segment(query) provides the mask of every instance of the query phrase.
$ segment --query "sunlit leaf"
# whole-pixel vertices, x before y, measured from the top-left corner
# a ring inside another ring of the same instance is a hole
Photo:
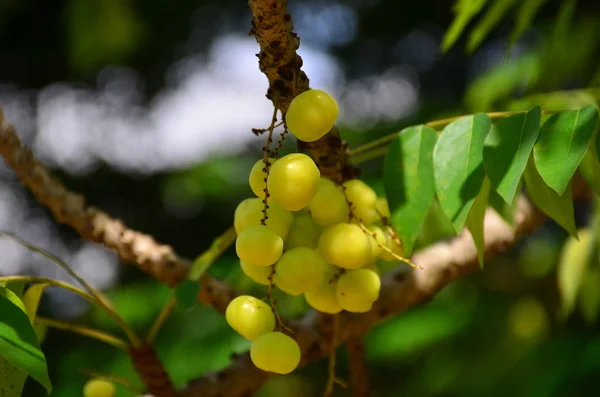
[[[519,8],[516,13],[517,14],[515,26],[511,34],[509,45],[511,46],[518,41],[521,36],[531,25],[540,8],[547,0],[523,0]]]
[[[433,129],[421,125],[404,129],[392,143],[385,159],[383,175],[385,191],[390,210],[391,220],[403,244],[404,250],[407,256],[411,254],[424,221],[435,195],[433,164],[432,156],[437,136]]]
[[[515,114],[500,121],[493,126],[485,141],[485,146],[483,150],[483,163],[487,174],[492,184],[501,197],[508,203],[512,204],[523,173],[527,165],[528,159],[539,134],[541,111],[538,106],[526,113]]]
[[[540,209],[554,220],[573,236],[577,234],[574,217],[573,201],[570,182],[561,196],[546,185],[535,167],[532,155],[524,172],[525,181],[529,196],[535,204]]]
[[[536,167],[547,185],[558,193],[562,194],[582,160],[587,150],[598,119],[598,112],[595,106],[590,105],[577,111],[563,112],[552,115],[543,125],[533,151]]]
[[[0,355],[4,357],[7,361],[19,368],[27,372],[27,374],[36,380],[46,388],[50,394],[51,389],[51,385],[48,373],[45,357],[39,346],[36,334],[28,317],[25,310],[25,306],[20,301],[13,292],[4,287],[0,287]]]
[[[479,263],[482,268],[484,263],[485,246],[484,225],[484,220],[489,198],[490,188],[490,183],[487,177],[484,180],[481,190],[474,201],[467,217],[466,224],[470,232],[477,249]]]
[[[472,53],[483,41],[494,27],[498,25],[498,24],[506,14],[518,0],[495,0],[491,6],[487,10],[481,19],[471,32],[467,46],[467,50]]]
[[[452,222],[457,233],[461,231],[473,202],[480,191],[485,177],[482,152],[485,138],[490,128],[490,120],[486,114],[477,114],[465,117],[453,122],[445,127],[434,149],[433,159],[436,191],[440,204],[446,215]]]
[[[562,249],[557,269],[557,279],[561,302],[560,310],[561,316],[566,317],[573,311],[580,288],[593,252],[593,237],[592,232],[588,229],[581,229],[578,234],[579,240],[570,235]]]
[[[28,316],[32,324],[33,324],[36,316],[40,301],[42,297],[46,284],[36,284],[29,287],[25,292],[23,296],[23,302]]]
[[[449,50],[455,43],[471,20],[479,13],[486,3],[487,0],[457,0],[454,6],[455,17],[451,25],[448,29],[444,37],[441,47],[444,52]]]

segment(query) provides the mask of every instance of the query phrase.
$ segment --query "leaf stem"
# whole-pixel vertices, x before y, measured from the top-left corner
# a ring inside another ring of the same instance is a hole
[[[189,273],[189,279],[196,281],[198,281],[205,272],[235,241],[237,235],[233,226],[229,228],[222,234],[214,240],[209,248],[199,256],[197,257],[192,266]]]
[[[125,333],[133,346],[138,346],[142,344],[142,341],[124,321],[117,313],[108,299],[99,291],[90,285],[67,265],[64,261],[55,255],[24,240],[17,236],[7,232],[0,232],[0,237],[6,237],[14,241],[28,249],[41,255],[49,259],[59,266],[75,279],[87,290],[89,294],[95,298],[92,302],[102,307],[111,318],[113,318]]]
[[[67,331],[91,338],[105,343],[122,350],[126,352],[129,348],[129,344],[125,341],[117,337],[101,331],[78,325],[54,319],[37,316],[35,319],[35,323],[37,324]]]
[[[146,337],[147,343],[151,344],[156,337],[158,333],[168,318],[173,311],[177,304],[177,299],[172,295],[164,306],[152,325],[152,326]]]
[[[394,140],[402,131],[390,134],[360,146],[350,151],[350,155],[354,156],[362,154],[364,155],[353,159],[352,162],[356,164],[364,162],[378,157],[383,156],[387,153],[387,144]],[[461,115],[453,117],[437,120],[425,123],[424,125],[435,129],[444,126],[464,117],[468,117],[470,115]],[[516,114],[525,113],[527,111],[503,111],[499,112],[490,112],[486,113],[491,119],[508,117]],[[543,110],[542,114],[552,114],[567,111],[565,110]],[[384,148],[380,148],[380,146],[384,146]]]

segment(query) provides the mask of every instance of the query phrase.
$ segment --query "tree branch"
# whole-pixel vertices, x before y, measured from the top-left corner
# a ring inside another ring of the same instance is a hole
[[[457,278],[467,276],[479,269],[476,248],[468,231],[464,231],[461,235],[447,242],[439,242],[416,253],[413,258],[415,264],[422,266],[424,270],[413,271],[405,266],[383,276],[380,296],[370,312],[362,314],[355,314],[344,312],[340,314],[340,334],[337,339],[340,344],[352,339],[362,337],[374,325],[384,319],[432,299],[434,295]],[[214,397],[226,395],[230,397],[250,396],[259,388],[270,375],[257,369],[252,363],[247,353],[235,358],[231,366],[217,373],[213,373],[192,382],[181,392],[184,397]],[[487,211],[484,225],[486,258],[503,253],[513,246],[518,238],[529,233],[541,225],[546,218],[524,198],[520,196],[513,229],[492,210]],[[302,349],[302,366],[328,355],[332,347],[330,343],[332,328],[331,316],[322,316],[315,312],[311,312],[289,326],[295,331],[294,337]]]
[[[88,207],[83,196],[67,190],[62,183],[52,176],[49,170],[35,158],[31,151],[22,145],[13,127],[5,121],[0,107],[0,153],[7,165],[13,169],[23,184],[29,188],[39,203],[49,208],[56,220],[73,228],[85,239],[101,244],[114,251],[123,262],[135,264],[144,272],[172,287],[181,281],[186,277],[190,263],[176,254],[170,246],[158,243],[150,236],[128,228],[123,222],[94,207]],[[199,300],[223,312],[228,304],[237,294],[227,285],[205,274],[202,278],[202,289],[199,295]]]
[[[309,89],[309,79],[301,68],[303,64],[302,58],[296,52],[300,45],[300,39],[293,30],[293,20],[286,10],[287,0],[249,0],[248,3],[253,15],[252,28],[249,34],[255,36],[260,48],[259,57],[259,68],[268,78],[269,86],[266,96],[275,104],[275,92],[279,93],[277,106],[281,111],[284,117],[293,98],[297,95]],[[351,164],[346,143],[340,138],[338,129],[334,127],[329,133],[319,140],[310,143],[298,142],[299,149],[307,151],[311,154],[321,171],[321,175],[336,182],[340,182],[355,177],[356,171]]]
[[[346,343],[346,349],[348,353],[349,363],[349,382],[351,390],[351,395],[354,397],[368,397],[370,394],[370,383],[369,370],[366,362],[365,351],[364,338],[360,337],[349,339]]]

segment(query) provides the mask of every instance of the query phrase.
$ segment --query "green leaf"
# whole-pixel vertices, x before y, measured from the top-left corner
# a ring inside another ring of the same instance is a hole
[[[483,268],[484,261],[485,247],[484,224],[484,220],[489,198],[490,188],[490,183],[487,177],[484,180],[483,185],[472,206],[467,217],[466,224],[470,232],[476,247],[477,248],[478,258],[481,268]]]
[[[564,244],[557,268],[557,276],[558,288],[561,300],[560,314],[563,319],[570,314],[574,308],[581,285],[593,251],[593,237],[592,232],[588,229],[579,230],[579,241],[571,235]]]
[[[10,363],[7,359],[0,355],[0,396],[5,397],[21,397],[22,393],[27,377],[27,373]]]
[[[181,309],[185,310],[189,310],[193,308],[197,301],[197,297],[200,290],[200,282],[188,279],[186,279],[176,286],[174,292],[177,302],[177,306]]]
[[[514,215],[516,211],[517,203],[514,199],[512,204],[506,203],[502,197],[492,188],[489,195],[489,204],[494,210],[505,221],[512,226],[514,225]],[[520,191],[521,181],[516,191]]]
[[[532,155],[524,173],[528,194],[537,207],[553,219],[573,236],[577,235],[574,217],[573,201],[570,183],[561,196],[546,185],[535,167]]]
[[[433,164],[433,151],[437,138],[435,131],[431,128],[421,125],[407,128],[401,131],[397,139],[391,143],[390,147],[385,159],[383,172],[384,186],[390,210],[391,220],[403,244],[405,255],[410,256],[422,226],[435,195]]]
[[[26,311],[31,323],[33,324],[36,316],[40,301],[42,297],[45,287],[46,289],[47,284],[36,284],[29,287],[26,291],[23,297],[23,301]]]
[[[485,138],[490,128],[490,118],[484,114],[476,114],[476,115],[464,117],[452,123],[445,127],[434,149],[433,158],[434,171],[436,191],[442,208],[447,217],[452,221],[454,228],[457,233],[461,231],[473,202],[481,189],[485,176],[482,152]]]
[[[22,303],[19,305],[14,303],[18,298],[13,292],[4,287],[0,287],[0,354],[12,364],[24,370],[47,389],[49,394],[51,391],[51,384],[48,373],[45,357],[39,346],[36,334],[25,311],[25,307]]]
[[[525,31],[531,26],[536,15],[539,9],[547,0],[526,0],[521,3],[521,6],[517,12],[517,16],[515,26],[511,34],[509,45],[510,46],[514,45]]]
[[[448,51],[452,47],[473,17],[474,17],[479,13],[486,3],[487,0],[457,0],[454,7],[455,17],[451,25],[448,29],[444,37],[441,47],[444,52]]]
[[[598,195],[600,196],[600,162],[596,156],[596,145],[594,141],[592,141],[579,167],[579,170],[583,177],[586,181],[591,189]]]
[[[502,19],[505,15],[513,6],[517,0],[496,0],[490,7],[479,22],[471,32],[467,46],[468,52],[473,52],[481,43],[489,33]]]
[[[541,111],[539,107],[535,107],[528,112],[514,115],[500,121],[493,126],[485,141],[485,146],[483,152],[483,163],[487,174],[492,184],[500,195],[507,203],[512,204],[520,181],[528,161],[531,152],[539,134]]]
[[[541,128],[538,140],[534,147],[533,153],[536,166],[545,183],[558,193],[562,194],[582,160],[587,150],[598,119],[598,112],[595,106],[589,105],[577,111],[572,111],[554,114],[545,122]]]

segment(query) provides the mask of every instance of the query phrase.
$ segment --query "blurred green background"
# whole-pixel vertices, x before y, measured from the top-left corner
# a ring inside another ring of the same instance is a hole
[[[342,121],[342,134],[354,146],[398,130],[408,125],[471,112],[524,109],[539,104],[546,108],[567,109],[597,102],[600,95],[600,3],[596,0],[506,2],[512,4],[474,52],[466,51],[475,22],[471,23],[446,55],[438,49],[454,16],[451,2],[439,0],[404,2],[395,0],[289,1],[302,42],[333,58],[344,74],[343,91],[352,110],[361,108],[361,95],[352,95],[373,76],[400,69],[415,90],[412,105],[386,117],[354,119],[350,115]],[[367,355],[374,396],[469,396],[557,397],[597,395],[600,370],[600,334],[598,330],[598,285],[592,285],[571,316],[562,321],[558,316],[557,262],[566,234],[549,221],[544,228],[519,244],[516,249],[486,264],[486,271],[450,285],[425,306],[415,308],[376,327],[367,335]],[[168,79],[170,66],[191,56],[205,56],[214,40],[225,35],[245,36],[250,27],[250,15],[245,1],[161,0],[0,0],[0,92],[22,92],[34,107],[37,90],[60,81],[94,90],[104,68],[117,65],[135,71],[144,83],[138,92],[142,108],[150,106],[156,94],[174,85]],[[252,139],[251,127],[265,127],[269,117],[260,125],[245,125],[248,139],[236,153],[208,153],[190,164],[149,172],[126,171],[105,160],[85,174],[70,172],[68,165],[53,167],[68,187],[86,194],[90,203],[124,220],[129,226],[151,234],[186,257],[194,258],[231,224],[236,204],[251,194],[246,178],[252,164],[260,155],[261,138]],[[232,353],[246,351],[250,345],[227,326],[223,318],[210,308],[197,307],[190,311],[176,311],[159,335],[155,347],[176,384],[227,366]],[[80,396],[86,377],[79,372],[81,368],[124,376],[139,385],[127,356],[98,342],[51,329],[44,343],[56,397]],[[147,330],[170,294],[169,289],[153,281],[132,266],[121,267],[117,282],[106,290],[127,322],[137,330]],[[320,361],[295,373],[269,381],[258,395],[295,397],[322,395],[327,375],[327,361]],[[209,270],[242,291],[264,293],[242,274],[231,250]],[[450,235],[450,230],[437,209],[432,210],[420,242],[422,246]],[[116,326],[96,309],[81,310],[70,320],[118,333]],[[380,159],[361,164],[364,178],[382,194]],[[300,316],[308,308],[302,299],[279,297],[279,306],[286,317]],[[586,226],[592,210],[587,202],[577,202],[576,215],[579,226]],[[258,67],[255,57],[233,50],[228,55],[231,61]],[[522,22],[526,2],[542,6],[533,20]],[[77,236],[66,227],[56,229],[66,245],[77,244]],[[43,396],[41,388],[29,380],[25,396]],[[257,101],[264,101],[268,81],[263,77]],[[509,46],[514,29],[523,24],[523,35]],[[381,92],[384,102],[402,102],[406,97],[386,97],[385,85]],[[234,118],[241,110],[234,104],[221,115]],[[348,376],[344,358],[339,360],[339,378]],[[42,310],[49,314],[55,301],[44,300]],[[292,150],[294,142],[286,141],[286,150]],[[119,396],[131,395],[124,389],[119,390]],[[0,106],[9,100],[0,94]],[[10,180],[6,183],[17,189],[18,183]],[[596,259],[590,271],[598,272]],[[348,395],[341,388],[336,395]]]

